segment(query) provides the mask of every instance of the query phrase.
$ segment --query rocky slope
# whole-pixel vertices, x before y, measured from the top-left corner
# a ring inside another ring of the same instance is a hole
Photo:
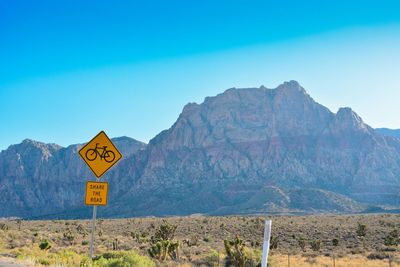
[[[378,131],[377,132],[385,136],[394,137],[400,138],[400,129],[394,129],[382,128],[378,128],[374,130]]]
[[[195,212],[216,213],[227,210],[231,213],[241,213],[244,206],[253,211],[296,211],[303,210],[357,211],[363,209],[359,203],[350,203],[350,199],[369,204],[378,205],[385,204],[398,205],[400,186],[400,158],[399,141],[379,135],[349,108],[342,108],[335,114],[313,100],[297,82],[284,83],[274,90],[264,88],[230,89],[215,97],[206,98],[203,104],[188,104],[174,125],[151,140],[144,154],[132,160],[135,170],[128,175],[133,179],[132,187],[124,194],[117,210],[125,213],[138,215],[157,214],[186,214]],[[348,203],[347,207],[321,204],[334,202],[333,198],[342,203]],[[294,192],[301,196],[303,205],[295,202]],[[270,186],[281,192],[289,193],[275,194],[270,192]],[[124,173],[117,173],[115,177],[122,177]],[[264,196],[254,200],[255,195]],[[130,206],[122,203],[135,203]],[[110,209],[110,214],[117,215]]]
[[[20,144],[11,146],[0,153],[0,204],[3,208],[0,211],[0,217],[9,216],[40,216],[44,214],[57,214],[66,210],[80,208],[82,204],[82,197],[84,193],[85,183],[87,179],[95,177],[93,175],[80,158],[78,154],[81,145],[72,145],[64,148],[55,144],[47,144],[27,139]],[[146,144],[127,137],[113,138],[114,143],[124,155],[131,155],[145,148]]]
[[[268,212],[358,212],[375,205],[400,206],[400,139],[382,135],[370,127],[350,108],[342,108],[335,114],[313,100],[296,81],[283,83],[275,89],[260,88],[240,89],[232,88],[214,97],[207,97],[202,104],[193,103],[186,105],[174,125],[153,138],[147,146],[141,144],[131,151],[132,145],[122,152],[126,157],[106,177],[110,182],[110,196],[109,206],[99,210],[100,215],[118,217],[128,216],[188,214],[195,213],[222,214]],[[24,142],[15,148],[11,147],[0,154],[0,194],[6,192],[8,197],[0,201],[10,206],[1,216],[20,215],[15,212],[25,210],[24,215],[38,215],[65,211],[63,216],[89,216],[90,209],[84,208],[82,204],[85,177],[90,177],[90,173],[76,153],[77,147],[61,148],[55,145],[42,145],[26,152],[35,154],[22,171],[17,147],[24,146]],[[19,183],[32,185],[33,189],[28,191],[25,186],[16,188],[13,176]],[[19,206],[9,205],[16,198]],[[47,207],[38,213],[38,208]],[[68,178],[67,184],[60,183]],[[62,204],[55,203],[58,198]]]

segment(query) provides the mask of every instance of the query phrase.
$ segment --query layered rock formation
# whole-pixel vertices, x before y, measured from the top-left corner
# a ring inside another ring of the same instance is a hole
[[[350,108],[342,108],[335,114],[313,100],[296,81],[283,83],[275,89],[260,88],[240,89],[232,88],[214,97],[207,97],[202,104],[193,103],[186,105],[177,120],[171,128],[162,132],[145,145],[129,139],[124,140],[116,139],[118,147],[124,143],[124,160],[106,176],[110,184],[110,206],[99,210],[101,215],[115,217],[153,215],[178,215],[196,213],[219,214],[300,212],[358,212],[375,205],[386,206],[400,206],[400,139],[383,135],[370,127]],[[63,204],[54,209],[69,216],[89,216],[89,210],[82,207],[82,203],[85,177],[91,175],[76,153],[77,147],[62,148],[56,145],[34,145],[28,150],[23,143],[0,153],[0,194],[7,193],[7,198],[2,197],[0,201],[10,207],[1,216],[19,215],[16,211],[26,210],[24,215],[41,215],[36,210],[47,207],[41,214],[52,212],[55,204],[47,201],[59,197]],[[13,186],[19,183],[33,184],[34,190]],[[59,183],[67,178],[71,181],[64,189],[59,189]],[[19,206],[10,205],[15,199]],[[32,153],[28,160],[24,157]],[[31,203],[26,199],[35,199]]]

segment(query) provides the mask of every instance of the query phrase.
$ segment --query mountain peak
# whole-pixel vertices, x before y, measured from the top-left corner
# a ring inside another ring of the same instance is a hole
[[[233,143],[254,142],[261,140],[268,140],[273,136],[287,136],[314,135],[323,130],[333,117],[332,113],[326,108],[314,101],[296,81],[289,81],[280,85],[275,89],[269,89],[263,86],[256,88],[229,88],[222,93],[212,97],[206,97],[202,104],[191,103],[187,104],[176,122],[169,130],[162,135],[164,140],[165,148],[172,149],[180,147],[203,147],[217,144],[228,140]]]
[[[299,92],[305,94],[307,94],[305,90],[297,81],[293,80],[289,81],[287,81],[280,85],[275,89],[279,90],[294,91]]]
[[[336,114],[336,119],[344,124],[344,125],[351,126],[359,128],[366,128],[366,126],[363,121],[361,117],[350,108],[348,107],[341,107]]]
[[[52,153],[52,151],[56,151],[62,148],[63,147],[59,145],[54,143],[45,143],[31,139],[26,138],[18,145],[13,145],[15,146],[19,146],[23,148],[32,147],[39,149],[46,152],[47,153]]]
[[[143,150],[146,146],[146,143],[137,140],[126,136],[121,136],[123,137],[116,137],[111,139],[123,155],[124,157],[128,157],[133,154],[136,154],[139,150]]]

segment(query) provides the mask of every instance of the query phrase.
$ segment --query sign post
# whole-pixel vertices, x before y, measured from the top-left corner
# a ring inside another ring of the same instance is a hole
[[[263,243],[263,247],[262,262],[261,267],[266,267],[267,265],[268,260],[268,256],[270,244],[271,228],[272,222],[271,220],[267,220],[266,222],[265,220],[264,238]]]
[[[92,228],[91,234],[90,245],[89,258],[91,262],[93,258],[94,242],[95,224],[96,219],[97,207],[95,204],[93,207],[93,210],[92,225],[91,230]]]
[[[97,178],[97,181],[87,181],[86,185],[85,200],[85,205],[93,205],[93,212],[89,256],[91,262],[92,262],[94,251],[94,244],[95,226],[97,211],[97,206],[107,206],[108,188],[108,182],[99,182],[100,177],[110,169],[118,161],[122,158],[122,155],[105,133],[106,132],[102,131],[79,150],[79,154],[84,161],[93,172]]]

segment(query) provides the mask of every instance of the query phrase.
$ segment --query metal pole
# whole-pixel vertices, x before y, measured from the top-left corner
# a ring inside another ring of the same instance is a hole
[[[92,226],[91,239],[90,244],[90,248],[89,257],[91,263],[93,259],[94,242],[95,228],[96,214],[97,210],[97,206],[95,205],[93,207],[93,211]]]

